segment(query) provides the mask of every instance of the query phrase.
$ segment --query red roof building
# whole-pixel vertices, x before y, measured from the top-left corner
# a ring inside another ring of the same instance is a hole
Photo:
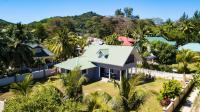
[[[127,46],[132,46],[133,45],[135,41],[133,39],[123,36],[119,36],[118,39],[118,41],[123,42],[122,45]]]

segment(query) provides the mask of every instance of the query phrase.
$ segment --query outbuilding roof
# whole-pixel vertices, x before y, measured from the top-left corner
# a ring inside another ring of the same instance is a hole
[[[196,52],[199,52],[200,54],[200,43],[189,43],[187,44],[186,44],[182,46],[181,46],[178,48],[179,50],[186,49]]]
[[[159,41],[167,43],[171,45],[175,45],[174,46],[176,45],[176,41],[170,41],[166,39],[163,37],[145,37],[145,40],[146,38],[149,42],[158,41]]]

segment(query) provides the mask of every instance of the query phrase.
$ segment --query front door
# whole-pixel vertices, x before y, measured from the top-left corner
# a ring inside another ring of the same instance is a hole
[[[105,77],[105,68],[100,68],[100,74],[101,72],[100,76],[102,77]]]

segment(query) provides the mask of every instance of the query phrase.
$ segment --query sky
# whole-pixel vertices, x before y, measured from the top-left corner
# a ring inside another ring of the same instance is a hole
[[[99,14],[107,16],[111,16],[114,15],[115,10],[120,8],[122,9],[125,7],[132,7],[133,9],[133,14],[135,15],[139,15],[141,19],[142,18],[152,18],[159,17],[165,20],[169,18],[173,19],[171,20],[176,20],[185,12],[190,16],[192,16],[195,10],[200,10],[200,0],[0,0],[0,19],[15,23],[20,22],[25,23],[29,23],[34,21],[38,21],[45,18],[56,16],[68,16],[79,15],[86,12],[91,11],[93,11]]]

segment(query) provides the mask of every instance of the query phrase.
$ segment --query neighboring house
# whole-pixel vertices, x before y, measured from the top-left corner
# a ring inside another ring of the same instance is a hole
[[[145,37],[145,39],[146,39],[150,42],[157,41],[164,42],[174,46],[176,45],[176,41],[170,41],[166,39],[163,37]]]
[[[118,41],[123,42],[122,45],[127,46],[131,46],[136,42],[131,38],[126,37],[122,36],[119,36],[118,39]]]
[[[101,78],[101,77],[105,77],[117,79],[120,79],[120,76],[124,74],[128,77],[130,77],[130,74],[132,74],[132,70],[131,68],[135,67],[137,62],[140,62],[141,60],[140,56],[134,47],[128,46],[123,46],[105,45],[90,45],[86,47],[86,49],[85,53],[81,56],[73,58],[55,65],[58,68],[60,68],[60,72],[68,72],[71,70],[75,69],[76,67],[80,67],[80,69],[82,72],[83,75],[84,73],[88,79],[89,77],[89,80],[97,80]]]
[[[185,49],[190,50],[194,52],[200,53],[200,43],[189,43],[182,46],[179,46],[178,49],[179,50]]]
[[[37,44],[27,44],[32,50],[34,53],[34,59],[42,58],[46,58],[44,59],[48,58],[52,58],[54,55],[52,52],[42,46],[43,45]]]

